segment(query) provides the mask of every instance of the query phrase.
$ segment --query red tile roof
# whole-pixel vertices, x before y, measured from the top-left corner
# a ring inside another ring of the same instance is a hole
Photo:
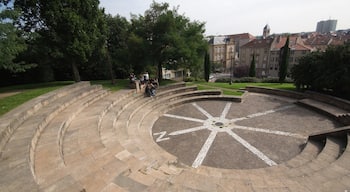
[[[255,39],[242,46],[244,48],[270,48],[272,43],[273,43],[273,39],[272,38],[268,38],[266,39]]]

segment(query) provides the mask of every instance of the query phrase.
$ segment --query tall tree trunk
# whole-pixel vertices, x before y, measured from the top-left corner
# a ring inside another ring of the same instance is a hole
[[[160,83],[162,80],[162,76],[163,78],[162,73],[162,62],[158,62],[158,82]]]
[[[210,63],[209,54],[207,53],[205,53],[204,66],[204,77],[207,82],[209,81],[210,71]]]
[[[73,77],[75,82],[80,82],[81,81],[79,71],[76,63],[74,62],[72,62]]]
[[[284,82],[288,72],[289,58],[290,54],[289,41],[289,36],[287,36],[287,39],[285,44],[284,47],[282,47],[280,51],[281,53],[281,57],[279,67],[279,82],[282,83]]]
[[[106,57],[106,61],[109,69],[111,81],[112,85],[115,85],[115,75],[113,69],[113,67],[111,61],[110,55],[108,50],[107,49]]]

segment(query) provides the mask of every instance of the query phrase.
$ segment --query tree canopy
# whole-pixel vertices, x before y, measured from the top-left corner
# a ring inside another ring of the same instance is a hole
[[[314,52],[307,55],[301,58],[298,65],[293,66],[291,73],[293,80],[294,78],[295,83],[298,88],[304,88],[319,91],[330,91],[335,94],[343,97],[350,98],[350,43],[339,46],[330,47],[324,52]]]
[[[196,22],[197,21],[192,22],[185,16],[179,14],[176,8],[169,10],[169,4],[165,3],[158,4],[160,3],[153,2],[148,10],[146,11],[144,16],[135,16],[132,20],[132,25],[135,30],[133,35],[136,35],[132,38],[139,41],[141,53],[145,53],[143,61],[157,68],[158,79],[162,79],[162,68],[164,67],[168,69],[176,69],[180,67],[188,69],[195,69],[203,65],[203,56],[207,49],[207,43],[204,39],[204,23]]]
[[[6,73],[5,69],[14,73],[25,71],[25,74],[29,77],[47,76],[46,80],[65,80],[72,79],[76,81],[97,79],[116,78],[125,78],[131,71],[138,75],[146,71],[162,80],[162,68],[190,70],[192,76],[203,78],[204,58],[203,56],[207,50],[207,43],[204,37],[204,23],[193,21],[183,15],[179,14],[176,7],[171,9],[167,3],[159,3],[153,2],[143,15],[133,15],[130,21],[123,17],[105,14],[103,9],[99,9],[99,0],[28,0],[22,1],[0,0],[0,5],[6,5],[17,11],[2,11],[0,27],[1,31],[0,47],[2,56],[0,63],[0,74]],[[10,18],[10,22],[3,20],[5,16]],[[37,69],[30,69],[36,65]]]
[[[282,83],[284,82],[287,75],[289,62],[290,53],[289,42],[289,37],[288,35],[285,45],[281,48],[280,53],[281,51],[280,55],[281,55],[279,66],[279,82]]]
[[[105,38],[105,21],[103,18],[103,12],[98,8],[99,2],[98,0],[77,0],[73,1],[61,0],[28,0],[24,1],[15,1],[15,7],[17,7],[23,12],[18,23],[25,31],[37,31],[41,36],[49,45],[50,56],[54,59],[58,59],[64,63],[71,65],[75,82],[76,81],[80,81],[79,69],[78,68],[87,63],[92,53],[97,47],[101,48],[104,46]]]
[[[36,66],[32,64],[27,64],[23,61],[16,58],[27,49],[25,34],[14,26],[13,23],[19,16],[19,12],[11,8],[6,8],[0,12],[0,68],[8,71],[12,73],[24,72],[28,69]]]
[[[252,59],[251,64],[249,70],[249,77],[255,77],[256,75],[256,66],[255,62],[256,64],[255,59],[255,55],[254,53]]]

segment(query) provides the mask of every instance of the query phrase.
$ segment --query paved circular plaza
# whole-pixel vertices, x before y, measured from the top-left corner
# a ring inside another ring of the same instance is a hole
[[[306,144],[308,135],[315,132],[334,128],[340,126],[324,116],[295,104],[295,100],[282,97],[252,93],[247,93],[243,98],[241,103],[222,101],[201,101],[184,104],[173,109],[160,116],[153,126],[152,132],[154,141],[166,151],[177,157],[180,162],[194,168],[201,166],[229,169],[252,169],[273,166],[289,160],[298,155]]]

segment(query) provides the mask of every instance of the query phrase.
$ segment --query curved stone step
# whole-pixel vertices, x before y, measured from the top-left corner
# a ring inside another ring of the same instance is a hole
[[[45,129],[41,135],[39,140],[37,143],[37,148],[33,152],[35,153],[34,172],[37,176],[37,182],[42,185],[43,183],[47,184],[52,182],[55,177],[56,181],[65,175],[56,173],[64,168],[64,162],[62,156],[62,142],[65,130],[79,113],[94,102],[105,96],[109,92],[105,90],[101,90],[87,96],[87,97],[81,99],[65,109],[50,122]]]
[[[27,119],[45,106],[49,104],[62,97],[66,96],[66,95],[84,87],[90,86],[90,82],[79,82],[56,90],[43,95],[37,97],[19,106],[7,113],[0,117],[0,156],[1,158],[1,153],[6,144],[10,138],[13,132]]]
[[[302,177],[304,176],[323,169],[328,166],[332,163],[334,162],[341,156],[343,147],[344,147],[344,142],[332,137],[327,137],[325,145],[321,152],[317,155],[317,157],[309,162],[298,167],[294,167],[281,173],[281,176],[288,177]]]
[[[320,153],[322,148],[324,147],[324,143],[322,142],[309,140],[306,144],[306,145],[299,155],[284,163],[283,163],[286,167],[290,168],[294,168],[299,167],[311,161],[316,158],[319,153]]]
[[[109,177],[114,177],[118,170],[124,171],[126,169],[137,169],[132,165],[139,160],[128,156],[123,155],[124,150],[119,153],[111,153],[102,143],[99,131],[100,118],[105,118],[100,113],[107,113],[103,110],[113,107],[129,108],[126,106],[118,106],[118,104],[109,103],[108,105],[99,106],[100,102],[97,102],[96,105],[90,106],[89,109],[83,111],[71,124],[69,128],[69,132],[76,132],[76,134],[68,134],[64,141],[64,149],[70,150],[68,152],[64,151],[67,166],[72,168],[71,174],[85,189],[95,191],[95,189],[100,190],[106,186],[98,185],[102,183],[93,184],[88,182],[89,178],[94,178],[94,176],[99,170],[99,174],[102,174],[106,180],[104,183],[113,178]],[[105,166],[110,166],[107,164],[114,164],[114,162],[119,162],[119,165],[113,173],[114,174],[106,173],[106,171],[111,171]],[[106,167],[104,172],[100,172],[101,167]],[[139,96],[135,98],[131,98],[131,100],[137,100]],[[80,173],[80,170],[85,170],[84,174]],[[79,118],[80,116],[84,117],[88,117],[88,119]],[[95,111],[95,113],[91,115],[91,111]],[[115,98],[115,95],[108,99]],[[142,164],[141,161],[136,164]],[[129,105],[129,103],[125,103],[123,104]],[[80,162],[82,163],[75,163]]]
[[[346,191],[350,186],[350,165],[348,161],[349,161],[350,155],[350,135],[348,134],[346,138],[338,138],[346,140],[347,145],[340,157],[335,161],[329,164],[329,165],[322,169],[315,172],[311,172],[306,175],[304,175],[304,178],[311,180],[316,183],[319,183],[323,191]]]
[[[28,186],[36,186],[33,188],[28,188],[28,190],[36,191],[38,186],[36,185],[34,172],[33,168],[34,158],[33,153],[29,152],[35,150],[36,144],[39,138],[42,131],[46,126],[54,117],[68,106],[77,100],[84,97],[90,93],[100,89],[100,86],[89,86],[78,89],[62,97],[49,105],[43,107],[33,115],[26,119],[15,131],[5,147],[1,158],[1,162],[4,166],[1,167],[1,172],[5,174],[10,175],[18,176],[17,181],[19,183],[28,183]],[[11,177],[5,177],[10,180],[5,180],[2,182],[9,183],[9,187],[17,182],[12,182]],[[17,172],[13,172],[14,167],[19,170]],[[33,184],[29,184],[28,181],[33,182]]]
[[[303,99],[301,100],[300,100],[296,103],[298,104],[305,107],[309,108],[323,114],[335,119],[337,119],[337,117],[348,113],[347,111],[331,105],[314,100],[310,99]]]
[[[165,151],[153,141],[152,128],[155,121],[162,115],[173,108],[185,103],[203,100],[222,100],[236,102],[240,102],[242,98],[219,95],[201,95],[199,90],[193,95],[193,88],[176,88],[172,87],[167,90],[158,89],[157,97],[150,98],[132,94],[126,92],[111,94],[96,101],[92,93],[71,105],[68,105],[53,117],[41,131],[35,145],[34,156],[38,164],[34,166],[36,170],[42,165],[42,173],[38,174],[38,178],[46,178],[38,185],[32,181],[34,177],[27,174],[31,172],[28,163],[29,158],[24,161],[20,158],[13,161],[0,161],[0,168],[1,172],[12,166],[9,176],[0,177],[0,191],[22,191],[26,190],[35,191],[165,191],[169,190],[180,191],[317,191],[346,190],[349,185],[349,146],[344,150],[345,141],[340,141],[335,137],[329,137],[322,151],[318,150],[320,143],[310,140],[299,155],[283,164],[278,172],[271,171],[279,166],[252,170],[230,170],[213,168],[202,166],[195,169],[177,162],[177,158]],[[19,148],[13,151],[7,151],[7,155],[18,153],[28,157],[28,143],[26,148]],[[26,144],[27,140],[23,136],[23,142],[10,142],[9,147],[13,149]],[[65,165],[60,158],[60,144],[62,146]],[[49,161],[50,165],[45,165],[45,160]],[[327,177],[329,180],[321,184]],[[88,102],[92,105],[83,105]],[[293,170],[299,171],[296,175]],[[33,137],[28,137],[31,142]],[[30,171],[23,172],[26,168]],[[121,124],[117,125],[119,119]],[[21,126],[20,131],[24,131]],[[302,172],[305,168],[306,173]],[[31,123],[35,123],[34,119]]]

